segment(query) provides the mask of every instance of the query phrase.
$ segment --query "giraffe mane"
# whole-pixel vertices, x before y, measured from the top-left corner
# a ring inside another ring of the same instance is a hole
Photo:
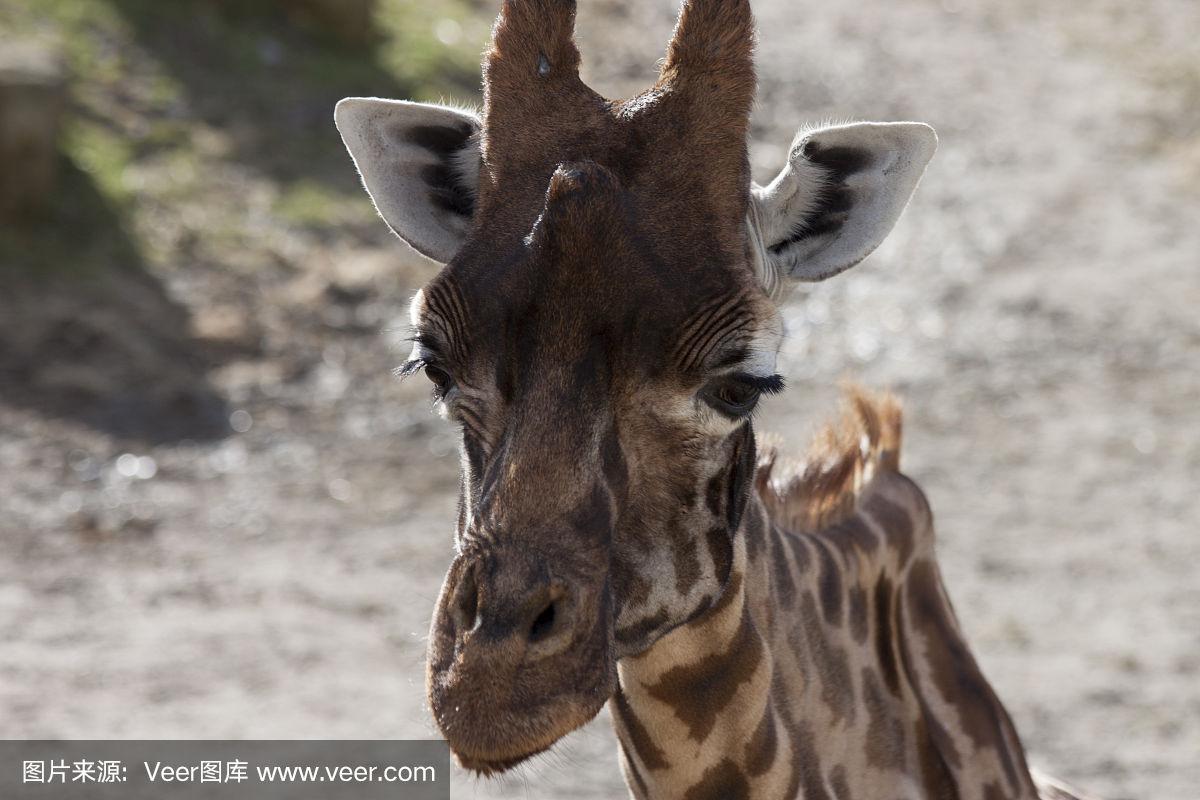
[[[843,401],[838,417],[818,429],[804,458],[798,461],[781,459],[775,442],[766,442],[761,450],[756,477],[756,490],[773,521],[787,529],[795,531],[817,531],[839,523],[854,514],[860,497],[879,472],[898,472],[902,429],[902,416],[900,402],[891,392],[872,392],[856,385],[848,384],[843,387]]]

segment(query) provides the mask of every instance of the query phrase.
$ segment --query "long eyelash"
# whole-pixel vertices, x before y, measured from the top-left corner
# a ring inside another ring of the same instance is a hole
[[[434,355],[440,356],[444,356],[440,341],[433,335],[417,330],[407,340],[420,346]]]
[[[410,341],[432,349],[436,346],[435,340],[429,335],[419,331],[415,331],[408,339]]]
[[[738,374],[737,379],[753,387],[766,394],[776,394],[782,392],[785,387],[785,380],[782,375],[776,374],[769,376],[758,376],[747,374]]]
[[[420,371],[427,365],[427,361],[422,358],[416,358],[406,362],[393,370],[393,374],[398,378],[402,380]]]

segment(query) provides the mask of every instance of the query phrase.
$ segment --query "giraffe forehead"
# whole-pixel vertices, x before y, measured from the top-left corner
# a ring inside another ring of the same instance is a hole
[[[612,270],[612,286],[578,285],[531,271],[502,280],[493,277],[465,287],[455,280],[438,280],[416,293],[409,308],[413,328],[443,340],[449,350],[486,359],[506,359],[528,367],[531,359],[548,357],[551,363],[574,357],[603,357],[612,366],[626,370],[658,372],[664,369],[698,375],[735,369],[766,376],[773,373],[784,330],[778,310],[759,290],[733,278],[724,286],[714,280],[667,286],[660,281],[631,279],[623,282],[618,268]]]

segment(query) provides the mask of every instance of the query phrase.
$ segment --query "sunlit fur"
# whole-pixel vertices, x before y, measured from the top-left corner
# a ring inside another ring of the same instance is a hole
[[[785,467],[772,449],[763,453],[756,478],[756,496],[739,531],[727,591],[711,610],[664,636],[645,652],[619,662],[620,688],[612,705],[628,783],[636,798],[979,798],[1038,798],[1064,800],[1084,796],[1043,776],[1032,777],[1011,722],[970,655],[944,591],[935,561],[932,516],[922,492],[899,472],[900,410],[895,398],[850,387],[841,418],[819,431],[805,460]]]
[[[803,460],[788,463],[774,446],[763,448],[756,481],[758,493],[772,522],[786,529],[796,531],[820,530],[835,525],[853,514],[859,497],[878,470],[899,471],[901,432],[901,414],[899,400],[888,393],[873,396],[860,387],[851,385],[845,388],[845,403],[839,418],[818,429]]]

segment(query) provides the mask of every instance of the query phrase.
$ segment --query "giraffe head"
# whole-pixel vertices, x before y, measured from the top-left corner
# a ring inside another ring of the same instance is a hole
[[[567,0],[505,0],[484,65],[484,113],[381,99],[346,99],[337,107],[336,122],[379,212],[400,237],[443,267],[412,301],[414,348],[404,371],[426,373],[442,413],[462,428],[462,485],[453,559],[435,612],[428,652],[427,690],[434,717],[463,766],[483,772],[501,771],[546,748],[593,717],[615,690],[617,660],[639,652],[715,603],[728,579],[734,536],[751,487],[756,453],[749,417],[761,395],[783,387],[774,365],[782,330],[774,299],[787,281],[824,279],[857,263],[874,249],[899,216],[936,145],[932,129],[915,123],[848,125],[814,130],[797,137],[784,170],[767,188],[751,185],[747,154],[748,119],[754,95],[753,26],[747,0],[685,1],[658,83],[630,101],[607,101],[581,82],[573,37],[574,3]]]

